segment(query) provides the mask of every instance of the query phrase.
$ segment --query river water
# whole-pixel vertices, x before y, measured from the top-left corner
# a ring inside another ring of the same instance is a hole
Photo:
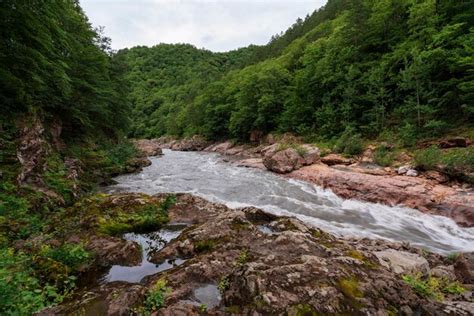
[[[416,210],[404,207],[393,207],[361,201],[342,199],[330,191],[302,181],[287,179],[267,171],[238,167],[223,160],[224,156],[215,153],[193,152],[184,152],[164,150],[164,157],[151,158],[152,164],[140,173],[120,176],[114,179],[119,183],[106,188],[105,192],[140,192],[151,194],[162,192],[178,193],[183,192],[195,194],[211,201],[225,204],[230,207],[255,206],[275,214],[294,216],[309,224],[338,235],[378,238],[400,241],[406,241],[433,251],[446,254],[451,252],[474,251],[474,228],[462,228],[449,218],[424,214]]]

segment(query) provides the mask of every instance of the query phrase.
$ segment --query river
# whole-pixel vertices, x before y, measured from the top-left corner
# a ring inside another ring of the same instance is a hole
[[[474,228],[461,228],[450,218],[425,214],[416,210],[399,206],[393,207],[361,201],[342,199],[330,191],[305,182],[285,178],[267,171],[238,167],[223,160],[224,156],[215,153],[195,152],[184,152],[164,150],[164,156],[151,158],[152,164],[139,173],[120,176],[116,178],[117,184],[105,188],[105,192],[141,192],[149,194],[164,192],[177,193],[182,192],[195,194],[211,201],[225,204],[232,208],[247,206],[255,206],[275,214],[294,216],[306,223],[340,236],[353,236],[403,241],[443,254],[464,251],[474,251]]]

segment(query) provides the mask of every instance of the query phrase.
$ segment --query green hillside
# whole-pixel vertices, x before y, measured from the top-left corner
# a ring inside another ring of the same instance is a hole
[[[300,135],[328,138],[337,137],[347,130],[367,138],[375,138],[382,134],[397,135],[407,146],[422,138],[439,136],[455,128],[472,128],[474,113],[474,5],[471,1],[357,0],[330,0],[324,7],[296,23],[284,33],[273,37],[268,45],[251,47],[224,54],[195,49],[188,45],[160,45],[150,48],[141,47],[119,52],[118,56],[124,57],[130,69],[127,75],[132,91],[129,98],[133,106],[133,136],[157,137],[163,135],[185,136],[201,134],[211,139],[235,138],[246,141],[253,130],[267,132],[292,132]]]

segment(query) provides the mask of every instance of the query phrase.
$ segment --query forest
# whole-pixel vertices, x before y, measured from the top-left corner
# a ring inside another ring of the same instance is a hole
[[[471,128],[474,121],[474,4],[470,1],[403,0],[399,1],[387,0],[330,0],[325,6],[295,23],[284,33],[274,36],[266,46],[251,46],[226,53],[214,53],[187,45],[172,45],[162,44],[151,47],[137,47],[119,51],[116,56],[129,66],[125,76],[132,89],[128,99],[132,105],[132,124],[130,135],[134,137],[158,137],[166,134],[180,137],[200,134],[210,139],[235,139],[247,142],[252,131],[281,133],[288,132],[318,139],[329,139],[340,137],[346,130],[370,139],[389,136],[399,139],[408,147],[420,139],[437,137],[448,131],[462,127]]]

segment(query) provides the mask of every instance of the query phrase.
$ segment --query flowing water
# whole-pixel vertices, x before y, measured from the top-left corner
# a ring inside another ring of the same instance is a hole
[[[106,188],[106,192],[141,192],[151,194],[162,192],[187,192],[203,197],[211,201],[223,203],[230,207],[255,206],[278,215],[287,215],[294,216],[307,223],[338,235],[355,236],[404,241],[441,253],[447,253],[461,251],[474,251],[474,228],[462,228],[449,218],[424,214],[416,210],[404,207],[391,207],[373,203],[342,199],[330,191],[302,181],[289,180],[267,171],[238,167],[223,161],[223,156],[215,153],[193,152],[183,152],[164,150],[165,155],[158,158],[151,158],[153,164],[137,174],[123,175],[116,178],[117,184]]]

